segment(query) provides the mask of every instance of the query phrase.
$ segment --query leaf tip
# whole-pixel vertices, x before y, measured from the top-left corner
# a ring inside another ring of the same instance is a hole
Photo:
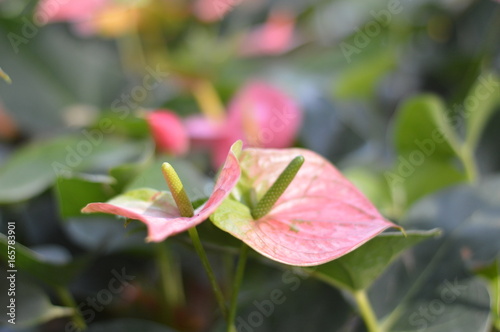
[[[241,153],[243,145],[243,144],[242,140],[238,140],[231,146],[230,151],[237,157],[239,157]]]

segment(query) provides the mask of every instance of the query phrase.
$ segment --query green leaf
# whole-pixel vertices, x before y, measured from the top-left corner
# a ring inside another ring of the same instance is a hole
[[[479,140],[485,125],[494,111],[499,109],[500,101],[500,96],[499,91],[500,81],[499,77],[492,73],[480,75],[476,81],[464,101],[465,112],[464,115],[467,121],[466,145],[470,150],[474,150]]]
[[[97,201],[108,201],[115,193],[111,187],[114,182],[114,179],[106,176],[99,176],[93,175],[79,174],[72,177],[58,177],[55,190],[56,190],[60,213],[63,218],[81,215],[81,209],[89,203]]]
[[[65,231],[73,242],[88,250],[105,254],[127,251],[141,253],[148,252],[152,249],[144,240],[146,236],[146,227],[137,221],[126,226],[114,216],[96,215],[91,216],[85,216],[71,217],[66,220],[63,225]]]
[[[393,174],[386,173],[386,177],[389,181],[389,184],[400,185],[404,188],[404,192],[400,193],[396,192],[393,194],[398,195],[398,199],[409,205],[428,194],[460,182],[465,182],[466,178],[465,174],[457,169],[455,165],[446,162],[430,159],[425,160],[421,165],[412,165],[409,158],[399,158],[396,166],[396,170]],[[399,178],[391,178],[396,175]]]
[[[437,236],[441,233],[437,230],[431,230],[429,231],[408,231],[406,236],[400,232],[396,233],[383,233],[368,242],[352,252],[335,260],[321,265],[314,269],[309,269],[315,277],[341,288],[347,289],[353,292],[357,290],[367,289],[372,284],[394,259],[406,249],[426,239]]]
[[[443,102],[436,96],[427,94],[411,98],[402,104],[399,109],[394,124],[395,145],[398,155],[393,170],[385,174],[392,191],[393,197],[397,199],[402,209],[424,196],[442,188],[466,180],[466,175],[464,171],[456,167],[456,160],[460,158],[461,146],[457,135],[448,118]]]
[[[0,203],[7,204],[26,200],[41,193],[54,183],[58,175],[63,175],[67,176],[79,171],[107,172],[109,168],[121,163],[139,159],[143,154],[149,152],[144,142],[127,140],[110,137],[94,141],[82,135],[57,138],[41,143],[30,144],[18,150],[0,169]]]
[[[494,323],[495,328],[500,331],[500,255],[489,265],[480,267],[475,270],[476,274],[486,279],[488,283],[489,287],[491,302],[491,311]]]
[[[403,103],[398,109],[394,125],[396,150],[400,154],[416,151],[422,151],[429,158],[447,159],[456,155],[459,148],[459,141],[454,129],[448,119],[445,106],[440,98],[431,94],[426,94],[411,98]]]
[[[17,242],[15,243],[15,262],[16,268],[26,272],[50,285],[57,286],[66,285],[77,275],[87,262],[88,258],[84,257],[74,260],[68,263],[59,264],[51,262],[41,255]],[[0,257],[6,261],[9,260],[8,255],[9,247],[7,235],[0,234]]]
[[[15,316],[15,325],[11,325],[18,327],[26,327],[35,326],[52,320],[58,318],[70,316],[73,314],[73,309],[68,307],[54,306],[50,301],[49,297],[44,293],[42,289],[25,279],[17,272],[16,279],[15,297],[14,295],[16,309]],[[4,308],[11,302],[6,290],[0,294],[0,303],[7,304],[1,308]],[[6,320],[11,319],[8,315],[8,308],[2,316],[1,320],[7,324]],[[5,281],[8,274],[3,268],[0,273],[0,277]]]
[[[385,48],[381,50],[377,49],[371,49],[369,54],[361,59],[356,59],[356,62],[346,67],[347,69],[343,71],[337,81],[334,92],[335,98],[347,99],[362,98],[368,98],[373,96],[378,82],[390,70],[395,67],[396,61],[396,52],[391,48]]]
[[[66,152],[65,148],[78,142],[75,137],[67,137],[46,142],[31,144],[20,149],[0,168],[0,203],[12,203],[28,199],[40,193],[49,187],[55,179],[56,173],[52,167],[52,162],[56,160],[64,160]]]
[[[491,177],[475,185],[457,185],[438,192],[421,200],[412,206],[404,222],[405,228],[416,229],[428,229],[439,227],[444,235],[436,239],[431,239],[409,250],[402,259],[395,262],[388,269],[372,286],[369,293],[371,302],[378,305],[374,308],[378,317],[385,317],[384,326],[386,331],[451,331],[462,332],[491,330],[490,299],[485,283],[472,275],[469,267],[494,260],[500,254],[500,224],[497,219],[500,214],[500,177]]]

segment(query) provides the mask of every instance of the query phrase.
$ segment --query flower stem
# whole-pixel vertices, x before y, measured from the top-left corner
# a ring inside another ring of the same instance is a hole
[[[304,157],[299,155],[292,160],[287,166],[268,190],[251,211],[252,217],[257,220],[268,214],[276,202],[281,196],[288,187],[295,177],[304,162]]]
[[[181,274],[179,266],[175,260],[167,243],[165,241],[155,244],[156,254],[156,260],[159,269],[161,285],[167,318],[169,320],[173,319],[171,312],[178,307],[182,307],[185,303],[185,298]]]
[[[200,258],[208,277],[215,295],[217,301],[220,309],[223,316],[227,319],[228,315],[224,297],[222,292],[218,284],[214,273],[212,269],[205,251],[200,240],[196,227],[193,227],[188,230],[189,234],[194,246],[197,253]]]
[[[234,322],[235,318],[237,309],[238,297],[239,292],[242,282],[244,274],[249,248],[245,243],[242,243],[240,250],[240,256],[239,258],[233,285],[229,313],[227,327],[227,332],[237,332],[236,327],[235,329]]]
[[[467,145],[464,145],[461,151],[460,155],[466,174],[467,178],[470,183],[473,183],[477,181],[478,175],[477,167],[475,159],[473,150]]]
[[[73,297],[69,290],[64,286],[58,286],[54,288],[56,292],[63,305],[72,308],[74,312],[72,319],[74,323],[78,330],[85,330],[87,327],[86,323]]]
[[[201,110],[205,115],[209,119],[215,122],[222,122],[225,118],[224,107],[213,85],[208,80],[201,79],[200,81],[195,83],[192,90],[193,95],[197,102]]]
[[[365,291],[366,290],[358,290],[354,292],[354,297],[357,303],[362,317],[365,323],[368,332],[382,332],[378,325],[377,319],[374,313]]]

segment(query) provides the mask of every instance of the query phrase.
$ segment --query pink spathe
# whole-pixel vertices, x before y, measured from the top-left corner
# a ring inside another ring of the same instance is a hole
[[[212,193],[206,203],[195,210],[193,217],[182,217],[176,204],[172,196],[169,192],[162,192],[151,189],[140,189],[138,194],[129,196],[125,195],[120,196],[106,203],[90,203],[81,211],[84,213],[94,213],[98,212],[119,215],[127,218],[139,220],[146,224],[148,229],[147,241],[160,242],[171,236],[185,231],[199,224],[208,218],[227,197],[238,181],[240,177],[240,169],[237,157],[232,148],[228,153],[227,158],[216,182]],[[237,143],[240,147],[235,150],[241,149],[241,143]]]
[[[104,8],[107,4],[111,2],[110,0],[69,0],[65,1],[51,0],[40,0],[37,7],[37,13],[47,19],[47,22],[68,21],[83,21],[91,19],[98,11]]]
[[[294,27],[295,21],[294,17],[291,13],[281,10],[276,10],[270,14],[268,19],[262,26],[258,27],[246,35],[244,38],[239,51],[242,56],[280,55],[290,50],[294,44]]]
[[[236,6],[244,0],[197,0],[193,6],[193,12],[195,16],[199,19],[204,22],[213,22],[221,20],[224,16]]]
[[[227,117],[221,124],[204,117],[196,117],[187,119],[185,123],[190,137],[194,143],[207,146],[212,149],[214,166],[219,166],[224,160],[225,154],[233,142],[241,139],[246,147],[279,148],[290,147],[293,143],[302,122],[302,111],[296,102],[279,89],[265,82],[253,81],[244,86],[230,102]]]
[[[340,257],[354,250],[386,229],[392,227],[399,227],[383,218],[371,202],[328,161],[314,152],[303,149],[261,149],[252,148],[243,150],[239,158],[241,170],[250,181],[251,187],[255,189],[257,197],[262,197],[293,158],[300,155],[304,157],[305,162],[291,183],[267,215],[257,220],[253,220],[250,215],[247,219],[235,219],[222,223],[212,220],[217,226],[243,241],[256,251],[273,260],[287,264],[299,266],[309,266],[318,265]],[[232,204],[242,204],[233,200]]]
[[[189,139],[183,123],[178,116],[178,115],[171,111],[167,110],[157,110],[149,113],[147,116],[147,121],[158,151],[174,155],[182,155],[188,152],[189,146]]]

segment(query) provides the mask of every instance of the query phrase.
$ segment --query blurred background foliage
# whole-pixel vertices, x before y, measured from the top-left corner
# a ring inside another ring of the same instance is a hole
[[[500,218],[500,130],[500,3],[492,0],[373,0],[246,1],[242,0],[122,0],[89,2],[73,12],[60,13],[69,0],[0,0],[0,69],[5,82],[0,81],[0,230],[7,235],[7,222],[16,221],[18,280],[18,331],[67,331],[69,317],[67,294],[88,310],[87,298],[106,288],[114,272],[124,269],[135,278],[103,308],[93,309],[88,331],[223,331],[210,287],[185,235],[181,234],[162,244],[144,243],[145,228],[134,222],[126,228],[112,216],[82,216],[79,211],[86,203],[106,200],[126,190],[143,187],[167,190],[158,167],[163,160],[174,164],[194,201],[208,197],[217,170],[209,157],[212,152],[193,143],[187,153],[161,153],[147,118],[152,110],[169,109],[185,121],[189,116],[223,117],[235,96],[248,82],[261,81],[280,89],[303,110],[299,130],[292,145],[312,149],[330,160],[371,199],[384,215],[409,230],[442,229],[443,235],[408,250],[377,279],[365,284],[378,317],[387,331],[500,331],[499,296]],[[347,291],[334,288],[339,267],[325,267],[312,278],[255,256],[248,267],[240,299],[240,317],[245,321],[276,288],[287,298],[259,326],[239,325],[239,331],[362,331],[366,330]],[[231,287],[227,267],[233,265],[236,242],[206,222],[199,227],[223,287]],[[440,295],[449,284],[458,285],[457,300],[446,302]],[[2,263],[6,260],[6,237],[0,237]],[[0,330],[11,331],[13,327],[5,324]],[[7,297],[2,286],[2,304]]]

